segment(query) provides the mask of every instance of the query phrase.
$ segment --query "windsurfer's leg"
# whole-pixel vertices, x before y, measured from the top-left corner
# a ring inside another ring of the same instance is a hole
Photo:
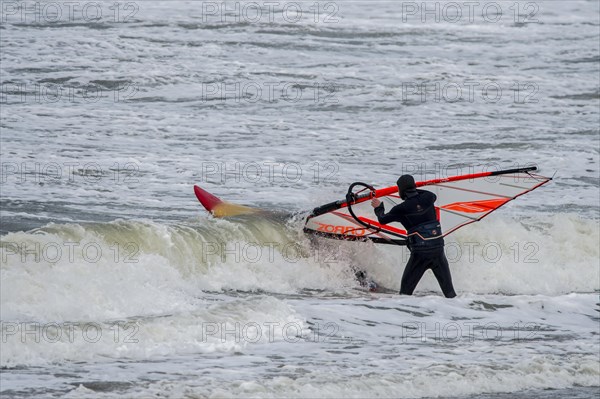
[[[401,283],[400,294],[408,295],[412,295],[418,283],[427,269],[429,264],[429,260],[421,254],[414,252],[411,255],[403,273]]]
[[[456,296],[453,286],[451,275],[448,262],[443,249],[437,254],[437,255],[433,261],[433,265],[432,270],[446,298],[452,298]]]

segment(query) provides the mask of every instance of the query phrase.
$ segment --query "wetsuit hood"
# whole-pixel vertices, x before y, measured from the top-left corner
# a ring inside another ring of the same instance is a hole
[[[416,190],[416,186],[414,178],[410,175],[403,175],[397,180],[397,184],[399,191],[400,197],[404,200],[409,197],[413,196],[417,194]]]

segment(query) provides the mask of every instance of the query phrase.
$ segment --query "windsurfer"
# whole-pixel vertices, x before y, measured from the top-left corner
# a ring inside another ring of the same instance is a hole
[[[444,242],[434,203],[437,198],[435,194],[429,191],[417,189],[414,179],[411,175],[402,175],[397,182],[399,194],[404,201],[391,209],[389,213],[385,213],[384,205],[379,199],[375,198],[370,202],[372,206],[380,224],[385,224],[393,222],[399,222],[406,228],[408,236],[408,248],[412,252],[403,274],[401,282],[400,294],[412,295],[419,281],[428,269],[432,270],[445,296],[451,298],[456,296],[453,286],[447,259],[444,252]]]

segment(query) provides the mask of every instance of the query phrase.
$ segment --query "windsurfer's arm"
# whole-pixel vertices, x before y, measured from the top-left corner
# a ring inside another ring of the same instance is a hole
[[[380,224],[386,224],[391,222],[398,221],[395,213],[396,207],[392,208],[392,210],[386,215],[385,212],[384,206],[382,202],[377,199],[377,203],[373,199],[372,204],[374,207],[374,212],[377,217]]]

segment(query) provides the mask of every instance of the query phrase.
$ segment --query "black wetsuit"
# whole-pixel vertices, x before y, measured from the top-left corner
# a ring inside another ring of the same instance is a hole
[[[418,234],[409,234],[415,232],[424,237],[433,237],[442,233],[441,231],[434,206],[436,195],[428,191],[422,190],[412,190],[407,196],[405,201],[393,207],[389,213],[385,214],[383,203],[374,209],[380,224],[385,224],[393,222],[399,222],[406,228],[409,235],[408,244],[411,254],[402,277],[400,294],[412,295],[416,287],[426,270],[431,268],[445,296],[451,298],[456,296],[453,286],[448,263],[444,251],[444,242],[442,237],[423,241]]]

